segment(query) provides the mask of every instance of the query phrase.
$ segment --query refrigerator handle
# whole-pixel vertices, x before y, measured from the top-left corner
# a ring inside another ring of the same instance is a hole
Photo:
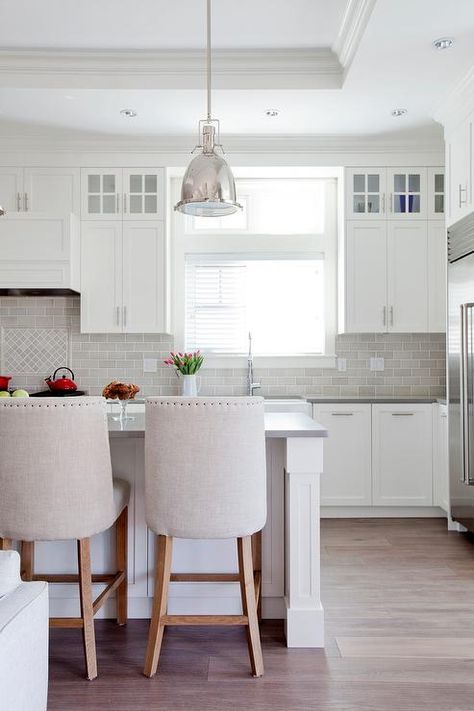
[[[472,361],[472,357],[470,353],[470,347],[472,340],[469,328],[469,320],[468,313],[474,305],[473,303],[461,304],[461,317],[460,380],[460,400],[461,422],[461,433],[462,471],[463,473],[462,480],[466,485],[470,485],[474,483],[471,476],[470,445],[470,406],[469,399],[470,387],[469,368]]]

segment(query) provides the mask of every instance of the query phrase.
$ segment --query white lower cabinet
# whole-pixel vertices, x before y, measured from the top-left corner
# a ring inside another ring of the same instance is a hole
[[[328,429],[328,438],[325,443],[324,464],[324,474],[321,478],[321,506],[326,507],[429,507],[438,506],[448,511],[448,448],[446,407],[438,404],[408,404],[350,403],[330,402],[313,404],[313,417]]]
[[[449,452],[448,429],[448,418],[447,405],[439,404],[433,408],[433,431],[434,435],[433,448],[433,503],[449,513]]]
[[[314,418],[328,429],[329,435],[324,448],[324,475],[321,479],[321,506],[370,506],[372,502],[371,447],[371,404],[337,404],[326,405],[314,405]]]
[[[374,506],[433,506],[432,468],[432,404],[409,404],[393,405],[373,404],[372,409],[373,432],[372,445],[373,498]]]

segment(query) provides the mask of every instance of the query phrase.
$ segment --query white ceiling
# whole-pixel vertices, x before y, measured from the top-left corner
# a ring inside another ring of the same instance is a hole
[[[474,64],[474,0],[377,0],[373,11],[341,89],[297,90],[280,89],[262,90],[215,90],[214,113],[221,121],[223,134],[382,134],[403,130],[441,135],[431,116],[450,87]],[[40,3],[35,0],[3,0],[0,27],[0,47],[99,48],[193,48],[202,47],[204,0],[152,0],[80,0],[50,0]],[[55,130],[122,135],[191,134],[204,113],[203,91],[177,89],[141,90],[103,90],[36,88],[0,88],[0,133],[6,134]],[[266,48],[331,46],[335,42],[347,0],[214,0],[214,34],[216,46],[224,48]],[[432,40],[444,36],[454,37],[456,46],[443,52],[434,50]],[[409,113],[398,120],[389,116],[393,107],[406,107]],[[138,117],[130,120],[120,116],[119,110],[130,107],[138,111]],[[281,110],[277,119],[268,119],[263,112],[269,107]]]
[[[0,47],[82,48],[197,48],[205,46],[205,0],[46,0],[2,0],[2,14],[0,26]],[[346,5],[346,0],[214,0],[212,7],[214,46],[227,48],[270,47],[303,47],[330,46],[335,39]]]

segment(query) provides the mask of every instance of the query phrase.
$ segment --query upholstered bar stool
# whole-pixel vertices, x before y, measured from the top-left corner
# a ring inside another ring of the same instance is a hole
[[[147,524],[158,536],[157,546],[154,602],[144,672],[149,678],[156,673],[165,625],[242,625],[246,627],[252,674],[257,677],[264,673],[257,610],[260,593],[260,573],[255,574],[252,552],[252,535],[262,530],[266,519],[266,479],[263,399],[258,397],[226,398],[199,398],[193,399],[163,397],[146,399],[145,469],[146,511]],[[219,579],[240,581],[243,615],[167,615],[169,581],[214,582]],[[239,570],[238,575],[198,574],[171,574],[172,542],[174,537],[188,539],[237,539]]]
[[[22,573],[25,580],[43,580],[53,583],[79,583],[81,616],[77,618],[50,618],[50,626],[82,628],[87,677],[93,680],[97,675],[97,666],[93,617],[112,593],[116,591],[118,624],[125,624],[127,617],[127,518],[129,495],[129,483],[112,477],[105,399],[98,397],[72,397],[66,398],[25,399],[21,398],[0,400],[0,548],[9,548],[12,540],[21,542]],[[77,540],[78,575],[51,575],[34,573],[34,541]],[[91,575],[90,537],[111,527],[116,523],[116,573]],[[92,582],[106,584],[105,589],[94,602],[92,596]]]

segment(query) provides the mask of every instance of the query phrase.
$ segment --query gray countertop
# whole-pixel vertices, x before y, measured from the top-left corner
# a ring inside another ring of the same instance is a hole
[[[346,397],[342,396],[337,397],[323,396],[309,396],[305,399],[310,403],[319,404],[331,403],[352,404],[432,404],[440,401],[440,399],[435,397],[393,397],[389,396],[385,397],[364,397],[351,396]]]
[[[267,438],[311,437],[327,437],[327,429],[308,416],[302,413],[265,413],[265,434]],[[109,433],[110,437],[144,437],[145,431],[145,417],[144,413],[137,413],[132,415],[133,419],[126,420],[122,422],[113,419],[111,415],[108,416]]]

